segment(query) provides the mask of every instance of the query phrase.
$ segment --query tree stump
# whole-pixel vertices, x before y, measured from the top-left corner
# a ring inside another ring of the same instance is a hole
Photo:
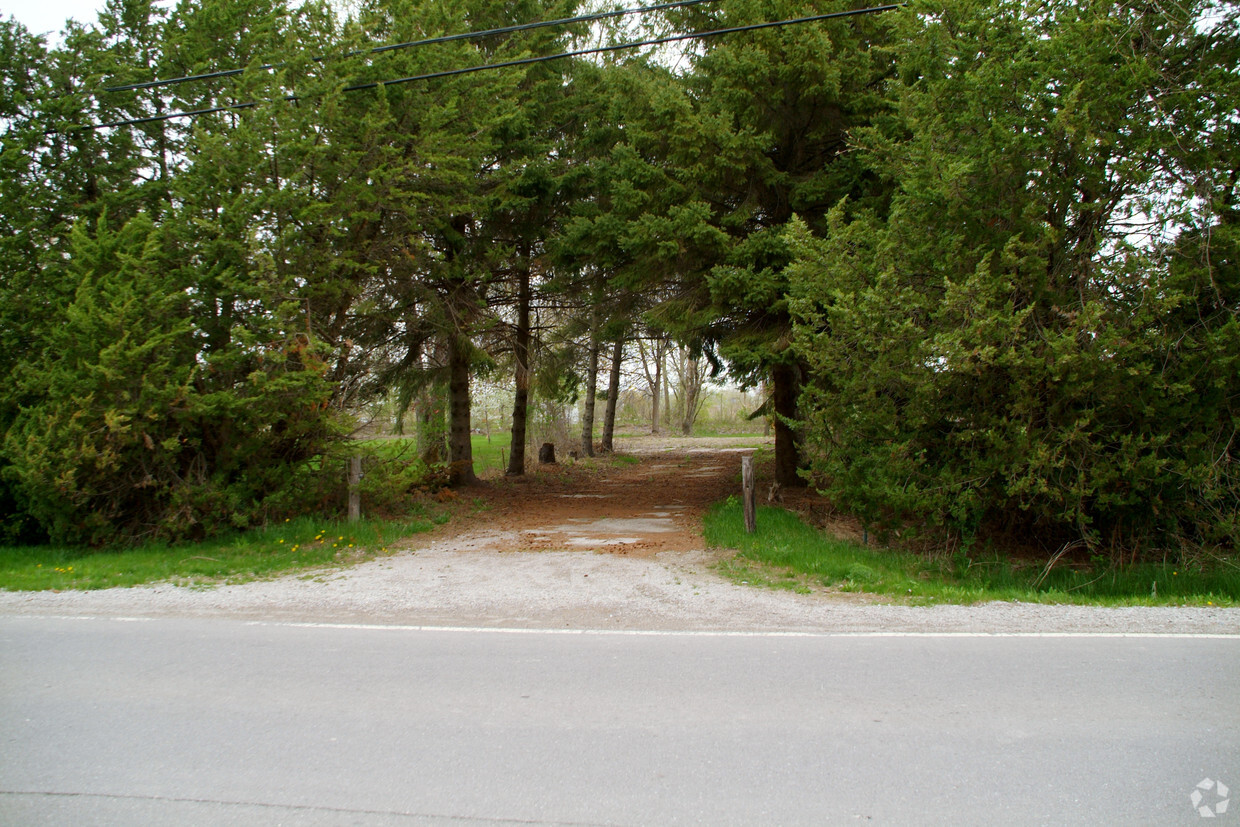
[[[538,458],[540,463],[545,464],[556,464],[554,447],[553,443],[547,442],[540,447]]]

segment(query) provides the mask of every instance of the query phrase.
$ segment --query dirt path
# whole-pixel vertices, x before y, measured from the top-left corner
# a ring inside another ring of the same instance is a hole
[[[466,507],[483,513],[454,520],[455,527],[437,534],[430,542],[440,545],[448,538],[462,550],[505,552],[551,551],[585,551],[647,557],[663,552],[683,552],[702,548],[701,523],[706,509],[739,488],[740,455],[754,449],[735,446],[735,440],[697,440],[667,448],[647,448],[647,443],[636,441],[621,446],[627,453],[533,468],[524,478],[494,478],[462,493]]]
[[[348,568],[207,589],[189,589],[168,585],[83,592],[0,593],[0,614],[141,618],[203,616],[262,621],[333,622],[396,625],[541,629],[843,633],[1240,633],[1240,609],[1147,607],[1109,609],[1012,603],[923,607],[887,605],[865,596],[834,593],[795,594],[734,583],[715,573],[712,565],[729,552],[705,549],[701,536],[702,515],[709,505],[739,489],[740,451],[734,440],[677,440],[671,447],[646,440],[626,440],[617,447],[640,461],[610,458],[539,468],[522,479],[494,479],[457,496],[458,518],[387,556]]]

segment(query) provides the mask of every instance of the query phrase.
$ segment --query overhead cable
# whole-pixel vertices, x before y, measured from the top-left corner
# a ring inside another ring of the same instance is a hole
[[[692,6],[720,0],[679,0],[652,6],[623,9],[558,19],[441,36],[347,52],[336,57],[314,56],[311,61],[322,63],[332,59],[340,59],[471,39],[476,39],[548,27],[561,26]],[[245,72],[247,68],[234,68],[212,72],[165,79],[159,79],[101,88],[106,92],[115,92],[148,89],[196,81],[236,76]],[[284,67],[288,62],[276,62],[255,67],[254,72]]]
[[[675,35],[547,55],[440,71],[381,81],[353,84],[342,88],[342,92],[353,92],[497,69],[528,65],[556,60],[608,53],[644,47],[744,32],[803,24],[839,18],[884,12],[901,8],[903,3],[878,6],[776,21],[772,21],[700,32]],[[264,101],[253,101],[196,110],[176,112],[140,118],[76,127],[88,130],[126,126],[254,108],[261,104],[277,101],[294,102],[302,100],[304,96],[289,95]]]

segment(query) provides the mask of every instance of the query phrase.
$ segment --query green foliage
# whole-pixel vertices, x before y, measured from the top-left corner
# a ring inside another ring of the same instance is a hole
[[[171,545],[152,542],[125,549],[92,550],[54,545],[32,546],[0,546],[0,589],[20,591],[116,588],[163,582],[196,588],[275,577],[301,571],[330,569],[395,552],[394,545],[409,535],[426,532],[444,519],[440,514],[422,509],[408,513],[399,521],[364,520],[353,524],[309,518],[297,518],[199,543]]]
[[[841,204],[833,211],[825,240],[801,224],[786,236],[799,256],[792,276],[797,347],[817,379],[803,398],[815,483],[874,527],[928,519],[967,545],[981,530],[1019,532],[1051,548],[1080,539],[1123,560],[1140,551],[1191,544],[1234,546],[1240,515],[1240,472],[1233,455],[1239,408],[1234,191],[1240,151],[1234,137],[1240,93],[1234,14],[1203,23],[1204,5],[1162,11],[1101,1],[1030,6],[1012,2],[962,2],[904,19],[897,57],[903,82],[893,87],[901,121],[853,133],[866,160],[899,184],[888,214]],[[1133,233],[1142,225],[1161,231],[1144,240]]]
[[[61,325],[51,333],[46,354],[17,375],[23,397],[39,400],[20,411],[6,437],[6,450],[30,513],[60,542],[98,542],[135,508],[135,519],[150,523],[156,516],[142,505],[166,498],[171,480],[159,471],[165,456],[180,451],[178,440],[165,424],[175,408],[184,407],[192,368],[184,354],[192,346],[190,322],[183,320],[185,296],[163,280],[164,268],[150,219],[140,215],[118,232],[109,232],[101,221],[97,239],[78,226],[71,244],[71,273],[80,280],[76,295],[65,311]]]
[[[96,26],[73,26],[52,46],[5,20],[0,32],[0,533],[88,543],[194,536],[341,505],[340,414],[390,396],[417,411],[429,461],[447,422],[451,460],[468,457],[468,372],[502,370],[532,335],[538,396],[571,401],[581,385],[580,341],[610,342],[646,328],[752,383],[770,378],[780,480],[797,482],[795,425],[804,431],[815,483],[876,528],[929,520],[966,546],[983,531],[1024,532],[1053,548],[1078,540],[1125,555],[1150,547],[1235,545],[1240,494],[1235,458],[1240,341],[1240,222],[1236,206],[1240,48],[1232,6],[958,0],[865,17],[750,32],[696,43],[674,71],[645,57],[540,63],[344,93],[358,84],[562,51],[595,29],[545,29],[368,55],[367,46],[570,14],[575,5],[551,0],[445,5],[403,0],[290,4],[284,0],[204,0],[168,9],[150,0],[109,0]],[[667,11],[654,20],[680,32],[823,11],[799,0],[741,1]],[[432,470],[405,459],[374,466],[368,492],[394,511]],[[234,66],[252,70],[176,86],[103,93],[107,85]],[[198,117],[94,130],[74,126],[218,107]],[[794,390],[809,381],[799,412]]]
[[[231,349],[200,353],[201,331],[186,313],[191,296],[168,257],[167,240],[143,213],[113,232],[102,218],[93,235],[81,224],[72,233],[70,269],[80,284],[42,355],[16,372],[19,394],[27,401],[6,433],[4,450],[25,511],[40,522],[54,542],[96,545],[142,538],[177,539],[244,527],[269,515],[265,504],[283,499],[313,470],[306,464],[336,433],[325,404],[330,393],[313,343],[300,336],[265,343],[247,335]]]
[[[783,509],[759,507],[756,534],[745,533],[742,505],[733,498],[712,508],[705,520],[705,538],[711,546],[738,550],[737,559],[725,561],[720,570],[735,580],[802,590],[807,582],[844,591],[886,595],[915,603],[974,603],[994,600],[1115,605],[1234,605],[1240,601],[1240,568],[1232,559],[1203,557],[1186,560],[1150,562],[1120,568],[1101,561],[1085,565],[1049,565],[991,555],[986,559],[960,554],[952,559],[870,547],[829,537]]]

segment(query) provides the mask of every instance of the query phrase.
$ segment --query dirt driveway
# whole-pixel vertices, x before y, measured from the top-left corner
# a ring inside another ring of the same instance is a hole
[[[619,442],[620,454],[533,467],[523,478],[493,478],[463,492],[456,510],[467,512],[430,540],[437,546],[449,538],[462,550],[503,552],[586,551],[618,555],[648,557],[664,552],[686,552],[702,548],[701,522],[708,507],[740,489],[740,455],[754,452],[755,440],[702,439],[669,441],[630,439]]]
[[[706,548],[701,538],[702,515],[709,505],[739,489],[740,455],[754,444],[723,440],[674,441],[670,446],[632,438],[617,445],[625,456],[539,468],[522,479],[496,479],[457,495],[458,518],[386,556],[351,567],[211,589],[192,589],[166,585],[87,592],[0,592],[0,614],[139,618],[206,616],[248,620],[405,626],[638,631],[769,632],[825,634],[998,633],[1240,634],[1240,609],[1155,607],[1099,608],[1011,603],[922,607],[885,604],[867,596],[822,591],[800,595],[732,582],[718,574],[713,565],[730,551]]]

